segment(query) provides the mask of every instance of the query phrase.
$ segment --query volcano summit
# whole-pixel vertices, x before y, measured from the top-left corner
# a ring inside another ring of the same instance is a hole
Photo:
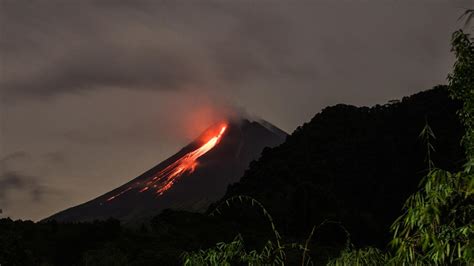
[[[121,186],[90,201],[55,214],[45,220],[70,221],[89,221],[97,219],[117,218],[125,222],[131,222],[151,217],[168,208],[196,211],[204,210],[209,204],[223,196],[228,185],[237,181],[242,175],[250,162],[258,158],[264,147],[273,147],[283,142],[287,134],[266,121],[253,122],[244,119],[237,121],[223,121],[208,128],[197,138],[174,155],[144,173]]]

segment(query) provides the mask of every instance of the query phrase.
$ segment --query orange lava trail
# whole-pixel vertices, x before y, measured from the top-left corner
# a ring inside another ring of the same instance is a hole
[[[162,170],[155,174],[151,180],[144,182],[145,186],[140,188],[139,192],[144,192],[150,189],[154,189],[158,195],[161,195],[173,186],[179,177],[186,173],[192,173],[196,169],[198,159],[212,149],[218,144],[227,128],[226,123],[220,127],[219,133],[215,134],[201,146],[195,150],[188,153],[183,156]],[[108,202],[118,197],[134,188],[139,188],[136,186],[134,187],[130,186],[125,190],[107,199]]]

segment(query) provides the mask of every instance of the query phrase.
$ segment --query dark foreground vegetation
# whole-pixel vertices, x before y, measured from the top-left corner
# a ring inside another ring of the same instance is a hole
[[[144,221],[132,228],[125,228],[116,220],[74,224],[50,222],[38,223],[0,219],[0,264],[5,265],[173,265],[177,264],[198,265],[326,264],[335,265],[468,265],[474,263],[474,202],[473,197],[474,175],[474,46],[468,35],[458,30],[453,36],[452,44],[457,60],[452,73],[448,77],[449,84],[382,106],[358,108],[346,105],[339,105],[325,109],[308,123],[299,128],[279,147],[264,150],[260,159],[252,163],[240,182],[231,186],[223,199],[210,207],[208,213],[202,214],[167,210],[150,221]]]

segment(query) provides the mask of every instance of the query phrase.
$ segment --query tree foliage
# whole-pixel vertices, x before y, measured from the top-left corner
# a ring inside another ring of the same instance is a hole
[[[244,245],[244,241],[241,235],[237,235],[233,241],[229,243],[225,243],[223,242],[217,243],[215,248],[210,248],[206,250],[201,250],[196,252],[184,253],[184,266],[199,266],[204,265],[217,266],[224,265],[222,266],[239,265],[284,265],[283,261],[279,255],[274,251],[279,250],[272,241],[268,241],[267,243],[260,252],[254,250],[247,252]]]
[[[474,46],[468,35],[461,30],[454,32],[452,39],[452,50],[456,57],[456,61],[454,65],[453,72],[448,76],[449,86],[449,91],[452,98],[460,100],[463,102],[463,107],[459,112],[460,119],[465,127],[466,133],[463,139],[463,144],[465,148],[468,159],[468,168],[472,168],[472,161],[474,158]]]
[[[405,205],[405,213],[395,221],[392,227],[394,237],[391,243],[394,248],[395,257],[391,260],[396,263],[408,265],[421,264],[441,265],[473,262],[474,248],[472,241],[474,237],[474,226],[472,222],[474,212],[472,196],[473,192],[474,176],[464,171],[453,173],[439,169],[435,169],[430,172],[422,183],[422,188],[408,199]]]
[[[356,266],[363,265],[372,266],[387,265],[389,262],[389,256],[382,251],[376,248],[370,247],[360,249],[347,249],[342,251],[339,257],[331,260],[327,263],[327,266],[341,266],[352,265]]]
[[[268,240],[261,251],[253,250],[247,252],[244,246],[244,242],[242,237],[239,233],[232,242],[228,243],[221,242],[216,244],[216,247],[183,254],[184,260],[184,265],[188,266],[209,265],[215,266],[222,265],[239,265],[243,264],[248,265],[284,265],[286,255],[285,250],[297,248],[295,249],[303,250],[302,261],[303,266],[311,264],[311,258],[306,254],[307,244],[309,240],[313,235],[314,227],[305,246],[296,243],[282,244],[282,238],[276,227],[270,214],[260,202],[249,196],[239,195],[228,199],[224,201],[213,210],[210,214],[212,216],[217,214],[221,214],[223,208],[230,207],[236,203],[249,203],[253,207],[257,207],[268,222],[275,237],[274,241]]]
[[[459,117],[465,127],[466,132],[461,142],[466,150],[467,159],[466,170],[453,173],[439,169],[432,169],[432,162],[429,162],[430,171],[421,184],[420,190],[408,199],[404,207],[405,213],[395,221],[392,227],[394,237],[391,243],[395,250],[395,257],[391,260],[407,264],[425,263],[437,265],[459,263],[468,264],[474,262],[474,200],[473,196],[474,190],[474,174],[471,170],[474,157],[474,46],[468,35],[461,30],[454,32],[452,39],[452,49],[456,56],[453,72],[448,76],[450,97],[463,101],[463,107],[458,112]],[[427,145],[432,146],[427,139]]]

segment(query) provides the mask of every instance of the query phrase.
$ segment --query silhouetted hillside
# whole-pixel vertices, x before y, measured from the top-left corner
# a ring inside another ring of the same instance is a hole
[[[388,238],[389,226],[399,215],[403,204],[407,197],[415,191],[427,167],[426,158],[426,147],[419,138],[419,134],[428,120],[437,138],[433,144],[436,149],[433,159],[438,168],[452,169],[462,165],[465,156],[459,142],[464,131],[456,116],[456,111],[461,105],[450,100],[445,87],[440,86],[434,89],[417,94],[383,106],[377,105],[371,108],[346,105],[341,104],[326,108],[309,122],[298,128],[284,143],[277,147],[264,149],[262,156],[258,161],[252,162],[240,182],[230,186],[225,197],[242,194],[251,196],[263,203],[276,220],[278,228],[287,235],[299,238],[307,235],[313,226],[321,223],[326,219],[339,222],[350,232],[352,241],[356,244],[384,246]],[[344,243],[344,234],[337,240],[334,231],[330,230],[326,240]],[[321,229],[317,238],[325,239],[325,230]]]

